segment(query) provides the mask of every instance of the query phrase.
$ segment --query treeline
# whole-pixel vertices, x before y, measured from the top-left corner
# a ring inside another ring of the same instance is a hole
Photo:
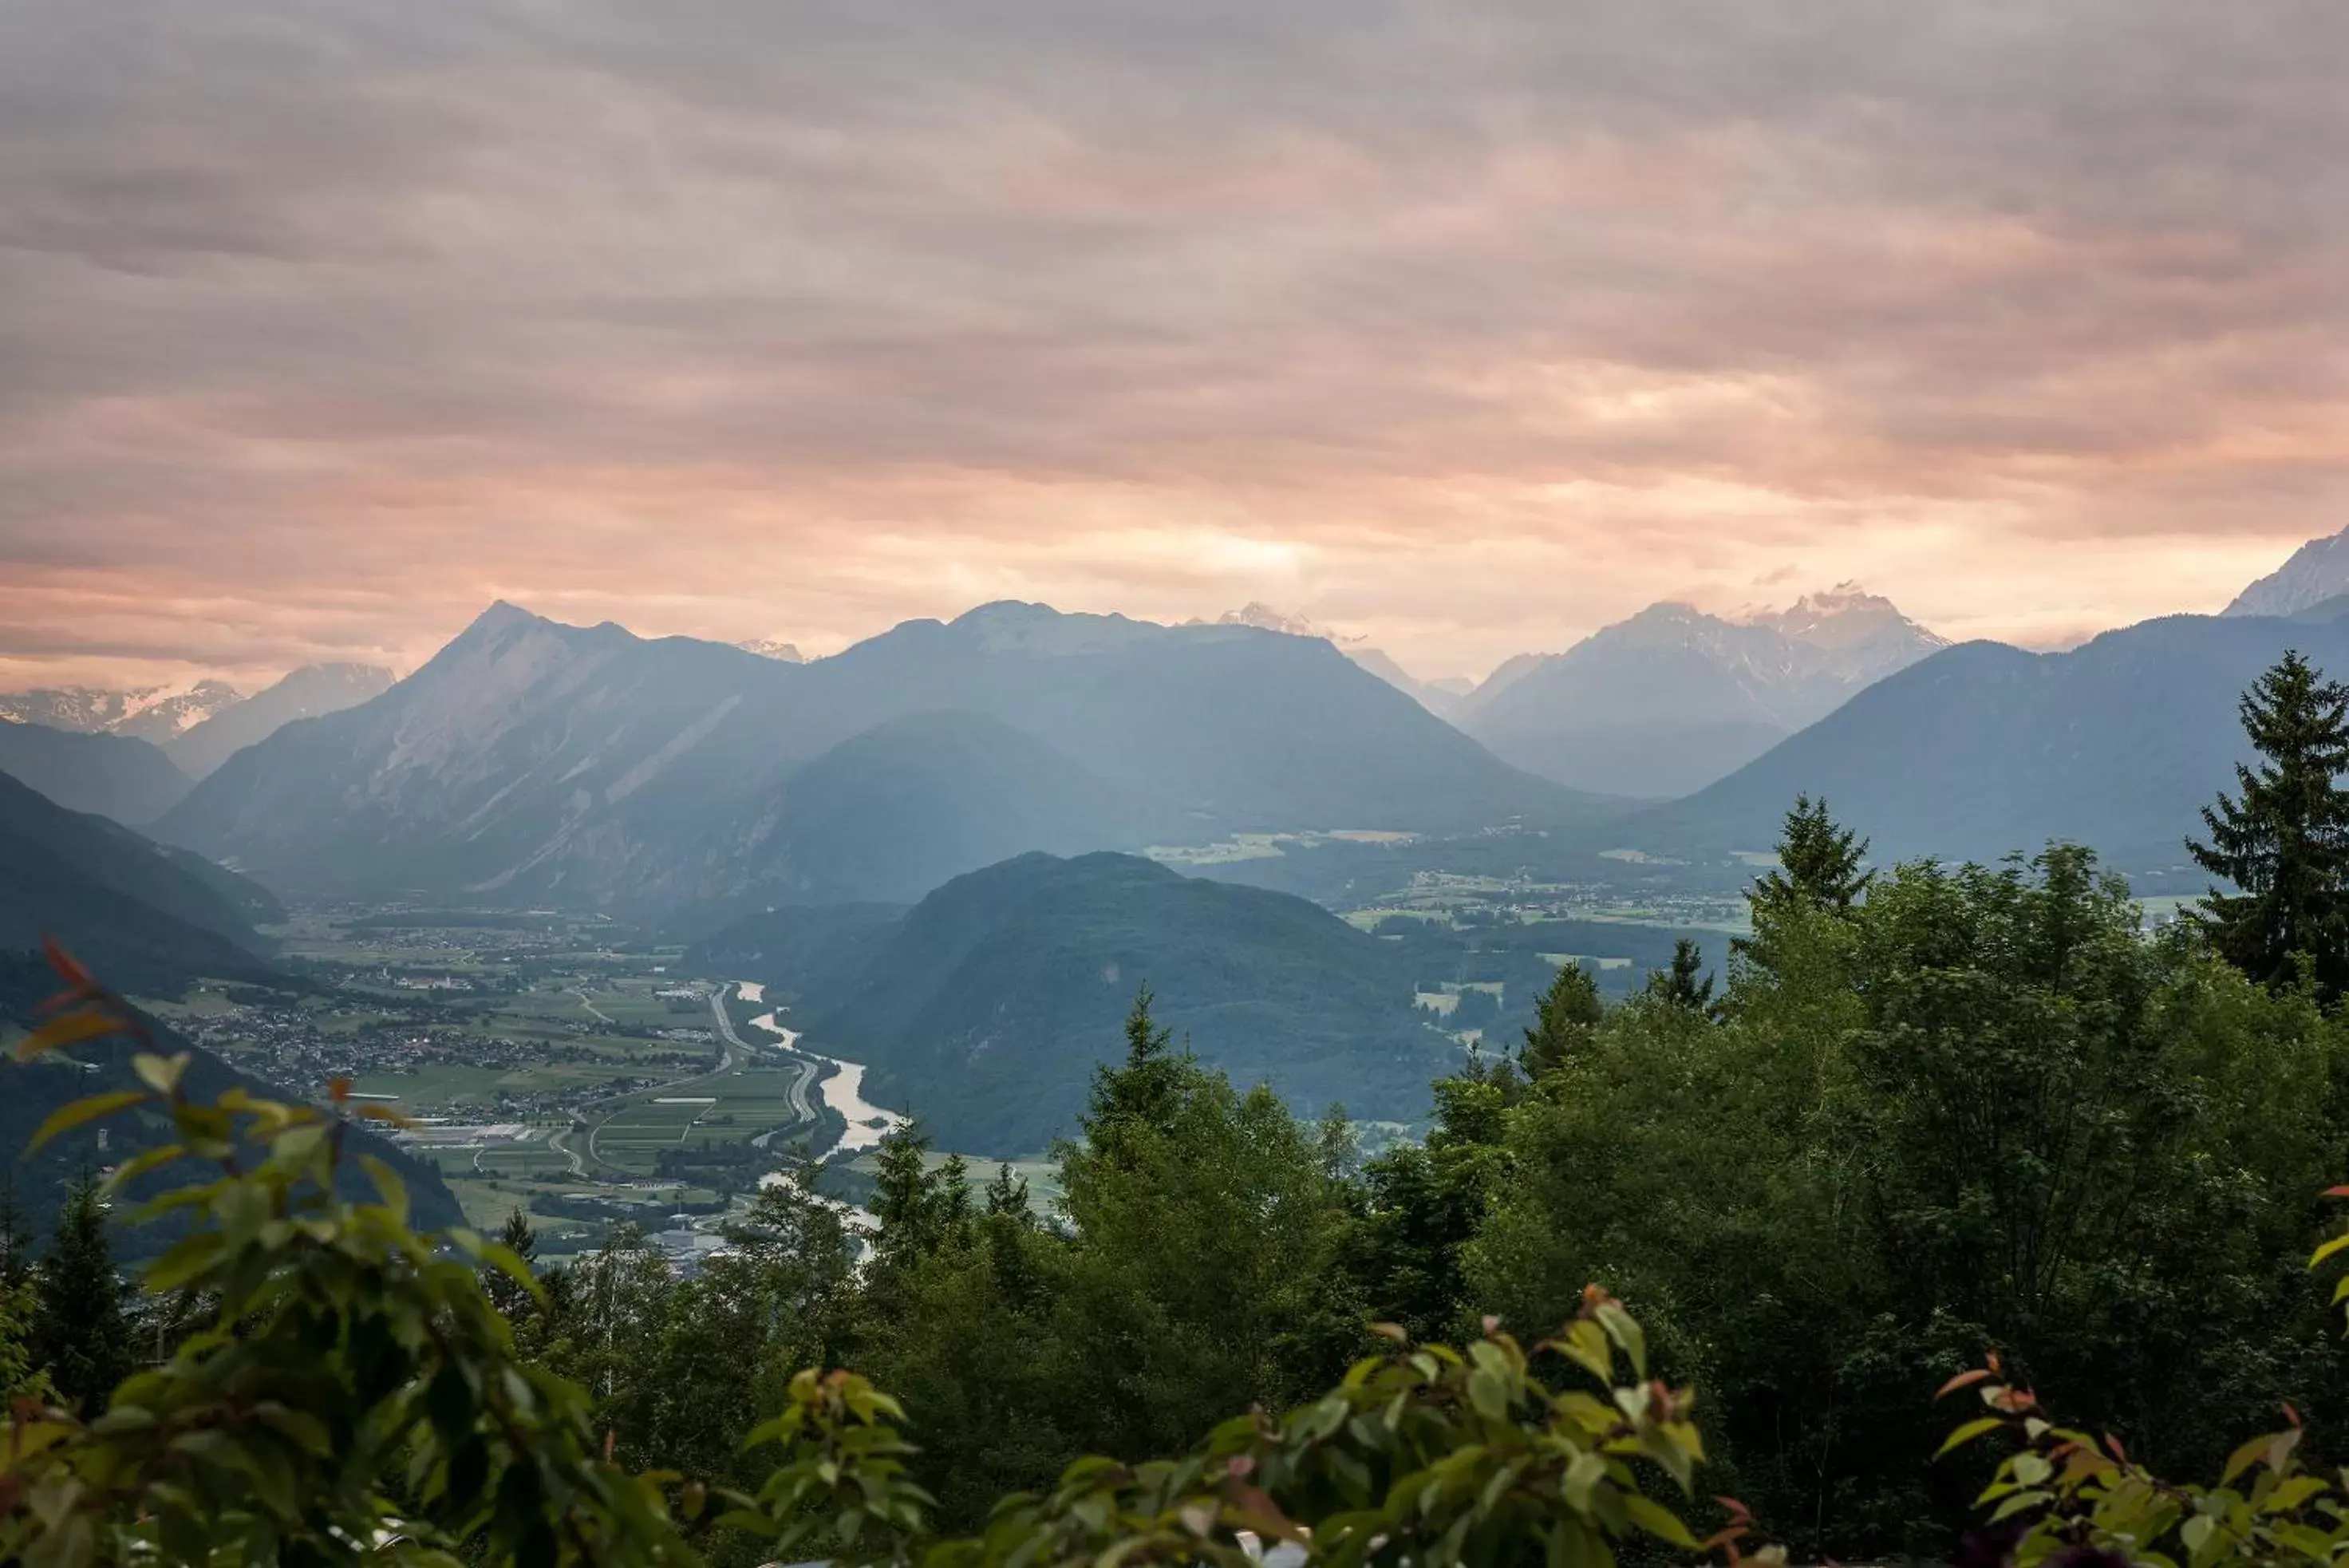
[[[868,1241],[810,1182],[763,1191],[719,1255],[680,1275],[633,1233],[532,1281],[520,1216],[471,1282],[370,1212],[304,1230],[320,1178],[232,1172],[199,1199],[214,1225],[173,1249],[146,1282],[193,1327],[167,1362],[111,1395],[0,1346],[0,1368],[51,1381],[96,1427],[53,1420],[81,1474],[171,1474],[140,1443],[157,1407],[255,1411],[250,1345],[271,1339],[387,1476],[379,1508],[429,1516],[487,1559],[531,1561],[554,1501],[626,1536],[662,1509],[711,1562],[763,1563],[781,1551],[895,1561],[922,1541],[968,1532],[941,1565],[1093,1556],[1220,1562],[1237,1527],[1305,1519],[1331,1561],[1605,1562],[1628,1530],[1683,1540],[1632,1495],[1665,1494],[1702,1436],[1704,1493],[1734,1496],[1799,1561],[1952,1552],[1996,1456],[1936,1453],[1957,1419],[1932,1390],[1971,1376],[2013,1439],[1990,1501],[2012,1517],[1975,1544],[1992,1559],[2119,1540],[2132,1559],[2178,1530],[2193,1562],[2326,1556],[2344,1516],[2326,1482],[2293,1472],[2298,1431],[2337,1434],[2349,1413],[2337,1313],[2304,1272],[2349,1160],[2349,696],[2289,659],[2245,699],[2259,762],[2212,810],[2202,857],[2239,889],[2158,930],[2088,850],[2063,845],[2002,867],[1866,866],[1866,844],[1818,803],[1799,801],[1725,974],[1704,972],[1692,947],[1613,1006],[1578,966],[1561,969],[1522,1039],[1436,1084],[1429,1135],[1365,1159],[1342,1116],[1302,1126],[1268,1089],[1239,1090],[1180,1051],[1138,997],[1120,1061],[1099,1071],[1044,1213],[1008,1166],[984,1184],[909,1129],[884,1145]],[[1622,1355],[1642,1368],[1609,1403],[1554,1391]],[[286,1158],[329,1158],[331,1128],[289,1121]],[[2228,1468],[2235,1493],[2188,1494],[2149,1480]],[[309,1515],[256,1491],[237,1504],[281,1532]],[[206,1108],[174,1104],[193,1151],[220,1137]],[[554,1541],[539,1560],[651,1561]],[[1475,1346],[1465,1360],[1396,1349],[1415,1340]],[[705,1487],[760,1501],[725,1516]],[[629,1492],[613,1475],[672,1471]]]

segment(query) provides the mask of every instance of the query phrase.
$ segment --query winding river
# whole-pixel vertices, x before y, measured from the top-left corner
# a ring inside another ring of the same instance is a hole
[[[876,1147],[887,1134],[904,1124],[906,1118],[865,1101],[861,1092],[865,1064],[820,1055],[799,1048],[801,1034],[780,1023],[778,1009],[751,1019],[750,1027],[776,1035],[781,1048],[804,1057],[830,1064],[834,1069],[816,1085],[818,1095],[827,1107],[842,1115],[846,1124],[844,1133],[823,1156],[848,1155]],[[754,1003],[764,1002],[763,985],[748,981],[736,982],[740,999]]]

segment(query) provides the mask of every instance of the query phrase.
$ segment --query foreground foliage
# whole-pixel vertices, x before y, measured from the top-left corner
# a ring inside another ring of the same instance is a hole
[[[1074,1464],[1048,1492],[1006,1498],[974,1538],[938,1539],[931,1497],[907,1474],[902,1407],[858,1376],[801,1371],[744,1447],[781,1457],[753,1490],[712,1488],[673,1472],[634,1473],[614,1460],[615,1428],[598,1440],[588,1391],[524,1359],[480,1271],[489,1271],[512,1311],[543,1323],[554,1306],[515,1249],[460,1230],[440,1249],[410,1231],[397,1175],[373,1162],[378,1201],[345,1200],[335,1181],[347,1124],[337,1115],[234,1096],[202,1105],[181,1092],[182,1057],[139,1056],[145,1088],[81,1100],[52,1117],[43,1137],[140,1104],[167,1106],[181,1140],[129,1161],[116,1181],[191,1159],[218,1171],[150,1205],[197,1221],[145,1274],[149,1292],[201,1293],[212,1313],[160,1365],[130,1374],[88,1414],[27,1398],[15,1411],[0,1488],[0,1552],[34,1564],[369,1561],[655,1563],[697,1561],[688,1538],[851,1561],[960,1565],[1112,1560],[1247,1562],[1240,1532],[1307,1543],[1315,1562],[1512,1562],[1537,1546],[1552,1563],[1606,1563],[1630,1535],[1737,1552],[1742,1518],[1702,1543],[1643,1478],[1667,1476],[1684,1498],[1702,1452],[1687,1393],[1647,1377],[1645,1334],[1618,1301],[1592,1289],[1560,1334],[1532,1348],[1582,1385],[1555,1388],[1512,1338],[1489,1329],[1464,1352],[1410,1345],[1399,1329],[1330,1390],[1277,1420],[1260,1410],[1224,1422],[1182,1459],[1133,1464],[1101,1458]],[[1127,1077],[1112,1076],[1087,1158],[1146,1166],[1158,1128],[1181,1113],[1185,1072],[1142,1015]],[[55,1018],[20,1047],[29,1054],[140,1025],[119,1002],[64,960],[73,987]],[[891,1202],[902,1226],[926,1199],[916,1162]],[[948,1204],[921,1217],[934,1226],[960,1219]]]

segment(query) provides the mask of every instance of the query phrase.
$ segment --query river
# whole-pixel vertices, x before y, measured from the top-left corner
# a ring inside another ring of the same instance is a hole
[[[907,1118],[864,1101],[861,1091],[866,1065],[802,1050],[797,1045],[801,1034],[780,1023],[779,1009],[750,1020],[750,1026],[776,1035],[784,1049],[830,1064],[835,1068],[816,1085],[818,1095],[827,1107],[843,1116],[846,1125],[843,1134],[823,1156],[850,1155],[876,1147],[889,1132],[903,1125]],[[744,1002],[763,1002],[763,987],[756,981],[737,981],[738,994]]]

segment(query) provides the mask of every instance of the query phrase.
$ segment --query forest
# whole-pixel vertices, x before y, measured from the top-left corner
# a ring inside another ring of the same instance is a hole
[[[1659,1552],[1816,1560],[2333,1561],[2349,1536],[2339,1475],[2299,1452],[2303,1431],[2337,1455],[2349,1388],[2331,1268],[2349,1153],[2349,692],[2290,655],[2243,698],[2257,763],[2206,813],[2194,859],[2231,888],[2158,929],[2087,847],[2059,844],[2000,865],[1868,864],[1863,828],[1798,800],[1725,973],[1702,973],[1692,951],[1617,1004],[1568,963],[1521,1040],[1438,1082],[1429,1135],[1364,1158],[1342,1114],[1302,1123],[1274,1095],[1202,1067],[1136,995],[1119,1062],[1098,1071],[1050,1207],[1005,1168],[982,1185],[910,1127],[886,1143],[867,1235],[808,1179],[769,1188],[723,1252],[683,1274],[626,1229],[571,1266],[535,1271],[522,1215],[499,1238],[414,1231],[396,1171],[346,1147],[344,1114],[186,1086],[183,1058],[140,1054],[140,1083],[60,1111],[43,1137],[137,1106],[169,1113],[179,1138],[81,1186],[44,1248],[1,1224],[0,1367],[16,1404],[0,1502],[0,1552],[29,1563],[274,1562],[1235,1562],[1256,1542],[1291,1539],[1315,1561],[1603,1563]],[[67,987],[25,1054],[143,1028],[99,978],[57,953]],[[127,1289],[112,1263],[116,1194],[178,1171],[143,1207],[185,1232]]]

